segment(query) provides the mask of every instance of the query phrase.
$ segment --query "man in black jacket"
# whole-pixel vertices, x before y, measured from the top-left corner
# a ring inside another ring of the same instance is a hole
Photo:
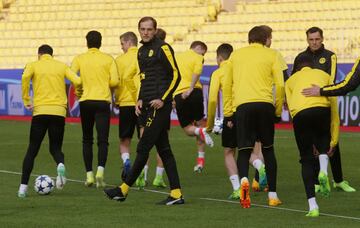
[[[155,145],[164,165],[169,181],[171,192],[167,199],[159,203],[165,205],[184,204],[184,200],[180,188],[180,183],[175,160],[169,142],[167,128],[172,108],[172,95],[180,80],[180,74],[174,56],[174,52],[170,45],[155,36],[156,32],[157,23],[155,19],[151,17],[142,17],[138,24],[138,28],[142,41],[143,46],[138,50],[138,60],[140,71],[141,83],[139,97],[135,109],[139,119],[140,125],[144,127],[143,133],[137,146],[137,155],[132,168],[121,186],[104,190],[105,194],[111,199],[119,201],[123,201],[126,199],[129,189],[134,183],[144,167],[148,158],[151,149]]]
[[[320,28],[316,27],[310,27],[306,32],[307,37],[307,41],[309,45],[307,49],[299,54],[295,59],[292,73],[293,75],[298,67],[298,61],[301,57],[306,56],[310,57],[313,61],[314,68],[319,69],[329,74],[331,78],[331,81],[336,82],[337,66],[337,59],[336,55],[332,52],[326,49],[323,44],[323,32]],[[341,162],[339,143],[334,148],[333,154],[330,158],[330,162],[334,180],[334,188],[342,189],[344,191],[349,192],[353,192],[356,190],[350,186],[347,181],[343,181],[343,176]]]

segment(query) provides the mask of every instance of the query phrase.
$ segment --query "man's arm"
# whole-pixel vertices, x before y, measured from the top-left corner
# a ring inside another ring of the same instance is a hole
[[[339,117],[338,108],[337,97],[332,97],[330,98],[329,98],[331,106],[331,129],[330,127],[331,133],[331,138],[330,147],[333,148],[338,144],[339,131],[340,121]]]
[[[337,58],[335,54],[334,53],[331,57],[331,68],[330,77],[331,75],[330,79],[332,83],[336,83],[337,69]]]
[[[359,66],[360,57],[355,63],[350,73],[346,76],[344,80],[338,83],[320,88],[320,87],[316,85],[312,85],[312,87],[306,88],[302,91],[302,94],[306,96],[339,96],[346,95],[347,93],[352,91],[356,89],[360,84],[360,64]]]
[[[207,115],[207,121],[206,128],[208,132],[211,132],[214,126],[214,123],[216,108],[218,101],[218,97],[220,86],[219,76],[218,74],[217,76],[215,71],[212,76],[210,81],[209,94],[208,106]]]
[[[31,64],[27,64],[24,70],[22,77],[22,97],[25,108],[30,109],[32,109],[32,105],[31,98],[29,94],[30,88],[30,82],[33,76],[34,72],[33,68]]]
[[[75,74],[70,68],[66,66],[65,75],[66,78],[73,83],[75,87],[77,87],[81,85],[81,81],[80,77]]]
[[[111,87],[115,87],[117,86],[119,82],[119,77],[116,63],[113,59],[112,62],[110,66],[109,72],[110,76],[109,86]]]
[[[173,77],[171,82],[168,88],[163,95],[159,98],[163,101],[172,99],[172,95],[179,83],[181,78],[178,67],[177,66],[172,48],[167,44],[166,44],[162,46],[161,45],[160,54],[160,59],[163,64],[167,65],[166,68],[171,69],[173,73]]]
[[[224,80],[224,84],[222,88],[223,102],[223,111],[224,117],[231,117],[233,114],[233,71],[232,60],[231,55],[228,61],[228,62],[229,63],[225,66],[224,72],[225,76],[224,74],[225,79]]]

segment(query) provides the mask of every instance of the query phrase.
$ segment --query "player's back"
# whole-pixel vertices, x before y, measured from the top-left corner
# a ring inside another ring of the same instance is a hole
[[[235,106],[251,102],[264,102],[273,103],[273,87],[276,76],[279,80],[283,77],[282,72],[282,68],[277,54],[274,50],[257,43],[253,43],[246,47],[238,49],[232,53],[230,59],[233,77],[233,82],[235,102]]]
[[[68,68],[65,64],[59,61],[55,60],[49,55],[42,55],[39,60],[29,64],[30,65],[26,67],[33,67],[33,76],[32,80],[34,95],[34,106],[37,106],[40,102],[42,105],[47,104],[67,104],[65,89],[65,73]]]
[[[330,107],[330,102],[327,97],[306,97],[302,94],[302,90],[309,87],[313,84],[319,85],[321,87],[331,84],[331,80],[329,75],[323,71],[318,69],[314,69],[307,67],[303,67],[302,69],[291,76],[287,81],[285,85],[285,88],[288,106],[292,117],[302,110],[309,108],[316,107]]]
[[[110,102],[111,96],[110,91],[111,67],[115,60],[109,55],[102,52],[96,48],[90,48],[87,52],[77,56],[74,59],[71,67],[74,72],[80,72],[80,76],[82,81],[83,93],[79,101],[88,100],[109,100]]]
[[[203,56],[198,54],[194,51],[190,49],[190,50],[174,55],[181,75],[181,80],[174,94],[175,95],[179,94],[186,91],[186,90],[190,88],[190,86],[192,79],[193,74],[195,74],[199,75],[202,73],[203,63]],[[196,82],[195,87],[201,89],[202,87],[200,80]]]

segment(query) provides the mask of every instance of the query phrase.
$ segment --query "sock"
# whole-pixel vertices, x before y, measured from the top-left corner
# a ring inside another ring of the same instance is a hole
[[[195,128],[194,133],[195,135],[199,136],[200,134],[200,130],[202,129],[198,128]]]
[[[123,161],[124,164],[128,158],[129,160],[130,158],[130,154],[127,152],[125,152],[121,154],[121,157]]]
[[[181,191],[178,187],[178,189],[175,189],[171,190],[170,195],[172,197],[176,199],[177,199],[181,198],[182,194],[181,195]]]
[[[205,158],[205,152],[202,152],[198,151],[198,158]]]
[[[258,170],[259,171],[263,164],[263,162],[259,159],[255,159],[257,160],[254,160],[252,164],[254,168]]]
[[[317,202],[316,203],[316,198],[314,197],[310,198],[308,200],[309,207],[309,211],[316,209],[317,209],[319,208]]]
[[[148,165],[145,165],[143,171],[144,169],[144,180],[147,181],[148,167],[149,169]]]
[[[103,176],[104,172],[104,167],[100,166],[98,166],[96,176]]]
[[[276,192],[269,192],[268,194],[268,198],[275,199],[279,198],[278,197]]]
[[[239,178],[237,174],[233,175],[232,174],[229,178],[230,180],[234,191],[239,189],[240,187]]]
[[[157,166],[156,169],[156,176],[162,176],[164,171],[164,168],[162,167]]]
[[[94,177],[93,173],[94,172],[90,171],[88,172],[87,173],[87,179],[93,179]]]
[[[245,181],[249,182],[247,177],[243,177],[243,179],[242,177],[240,182],[241,184]]]
[[[328,155],[324,154],[320,154],[319,157],[320,167],[320,171],[324,172],[327,176],[328,174],[327,170],[328,162],[329,158]]]
[[[123,193],[124,197],[125,196],[128,194],[130,186],[129,188],[129,185],[125,184],[127,183],[122,183],[124,184],[121,184],[120,188],[122,193]]]
[[[23,192],[21,193],[26,192],[27,192],[28,186],[29,185],[24,184],[20,184],[19,191],[19,192]]]
[[[59,163],[57,167],[57,168],[61,167],[64,167],[64,164],[63,163]]]

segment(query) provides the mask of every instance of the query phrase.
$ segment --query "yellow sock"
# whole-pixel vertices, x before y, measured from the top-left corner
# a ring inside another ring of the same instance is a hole
[[[121,190],[125,197],[127,194],[128,194],[130,186],[129,186],[125,183],[123,183],[120,187]]]
[[[171,190],[170,195],[172,197],[176,199],[177,199],[181,198],[182,194],[180,189],[178,188],[179,189],[175,189]]]

